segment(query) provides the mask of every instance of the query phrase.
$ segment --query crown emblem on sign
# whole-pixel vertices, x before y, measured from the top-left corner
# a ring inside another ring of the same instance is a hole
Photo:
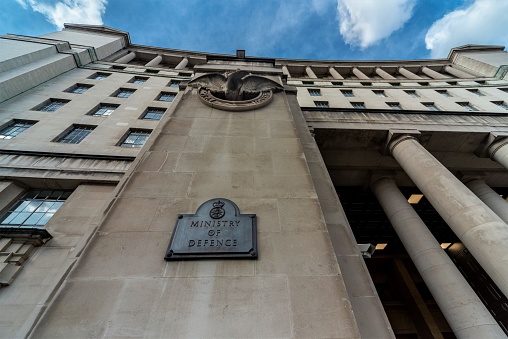
[[[222,218],[225,214],[225,210],[222,208],[225,204],[225,203],[219,200],[218,200],[213,203],[213,207],[210,211],[209,215],[214,219],[218,219]]]
[[[215,207],[218,208],[222,208],[225,204],[219,200],[213,203],[214,208]]]

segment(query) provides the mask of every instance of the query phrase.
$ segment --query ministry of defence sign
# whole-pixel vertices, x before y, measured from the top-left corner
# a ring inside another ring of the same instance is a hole
[[[195,214],[179,214],[164,260],[174,260],[208,258],[246,258],[253,259],[257,258],[257,241],[256,214],[241,214],[236,204],[228,199],[218,198],[207,201],[198,208]]]

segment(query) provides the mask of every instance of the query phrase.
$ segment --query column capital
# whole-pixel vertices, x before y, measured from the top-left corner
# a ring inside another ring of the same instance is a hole
[[[419,130],[413,129],[389,129],[388,132],[387,138],[384,144],[381,149],[381,154],[386,155],[390,155],[394,147],[399,143],[404,140],[412,138],[417,140],[421,134]]]
[[[501,147],[508,143],[508,131],[497,131],[495,132],[490,132],[489,134],[479,146],[476,150],[475,153],[478,157],[482,158],[486,158],[490,157]]]
[[[386,180],[387,180],[394,183],[397,181],[395,179],[396,173],[395,171],[381,170],[377,171],[373,171],[370,173],[369,186],[370,187],[371,187],[381,181]]]

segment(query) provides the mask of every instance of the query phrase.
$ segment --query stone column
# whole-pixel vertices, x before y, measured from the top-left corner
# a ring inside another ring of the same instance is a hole
[[[490,313],[467,282],[415,211],[397,187],[391,178],[383,177],[373,182],[371,187],[396,232],[452,329],[457,338],[505,338],[504,333]]]
[[[379,67],[375,69],[376,74],[377,74],[382,78],[386,80],[392,80],[396,79],[396,78]]]
[[[359,79],[366,80],[370,80],[370,78],[357,68],[355,67],[353,67],[352,71],[354,75],[358,77]]]
[[[333,67],[329,67],[329,72],[332,76],[333,78],[338,80],[342,80],[344,79]]]
[[[409,79],[416,80],[422,80],[422,78],[414,73],[400,66],[398,70],[400,74]]]
[[[483,179],[479,178],[473,178],[464,180],[465,185],[477,196],[494,212],[506,223],[508,223],[508,202],[504,199],[490,187],[489,187]]]
[[[422,73],[423,73],[430,77],[434,79],[449,79],[450,77],[438,72],[431,69],[427,67],[422,67]]]
[[[161,55],[157,55],[157,56],[147,63],[146,62],[145,66],[150,67],[154,67],[158,65],[159,65],[162,60],[162,56]]]
[[[188,61],[189,61],[187,57],[184,57],[178,64],[178,65],[174,68],[178,70],[185,69],[186,65],[187,67]]]
[[[474,78],[474,76],[470,74],[450,66],[446,66],[444,69],[446,72],[457,77],[458,78]]]
[[[307,76],[310,78],[316,79],[317,77],[310,66],[307,66],[305,69]]]
[[[508,138],[503,138],[499,140],[494,142],[488,147],[487,152],[491,159],[492,159],[500,164],[507,169],[508,169]]]
[[[136,55],[134,52],[131,52],[124,56],[119,58],[120,59],[115,60],[116,63],[126,64],[135,59]]]
[[[408,135],[403,135],[391,141],[388,146],[391,153],[406,173],[419,188],[436,210],[477,260],[505,295],[508,295],[508,227],[506,223],[490,209],[438,161],[413,137]]]
[[[282,67],[282,71],[284,75],[286,75],[289,79],[291,76],[291,75],[287,67],[288,66],[283,65]]]

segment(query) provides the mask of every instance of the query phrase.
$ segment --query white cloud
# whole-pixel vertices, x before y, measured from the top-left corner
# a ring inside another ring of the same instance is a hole
[[[25,10],[29,6],[35,11],[41,13],[46,17],[47,21],[54,25],[59,29],[63,29],[65,23],[93,24],[98,25],[103,25],[102,17],[106,9],[107,0],[62,0],[50,5],[46,2],[35,0],[16,0]]]
[[[426,48],[431,50],[431,57],[436,58],[447,56],[451,48],[467,44],[487,44],[508,45],[508,33],[506,23],[506,13],[508,13],[508,0],[476,0],[473,4],[466,8],[453,11],[432,24],[425,37]]]
[[[359,46],[363,49],[372,45],[383,39],[388,37],[394,32],[401,28],[411,17],[416,0],[364,0],[360,1],[356,0],[338,0],[338,15],[340,26],[340,32],[346,43],[355,46]]]

